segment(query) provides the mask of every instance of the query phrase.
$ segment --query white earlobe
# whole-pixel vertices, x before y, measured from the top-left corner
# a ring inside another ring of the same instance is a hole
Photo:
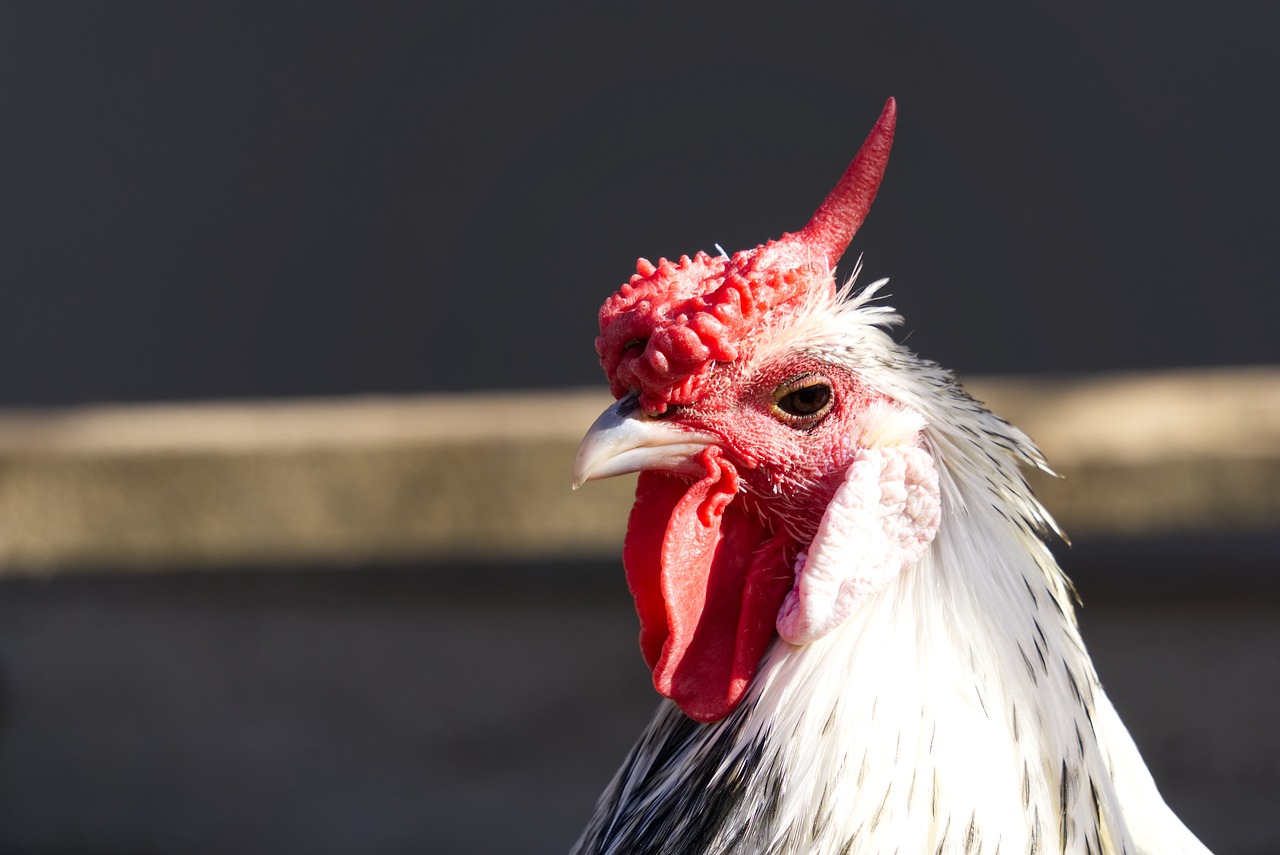
[[[936,535],[940,519],[939,477],[932,456],[913,442],[924,421],[910,410],[895,409],[873,420],[844,479],[827,508],[818,531],[807,552],[796,558],[796,584],[787,596],[778,615],[777,628],[782,638],[795,645],[806,644],[826,634],[844,621],[855,608],[920,559]]]

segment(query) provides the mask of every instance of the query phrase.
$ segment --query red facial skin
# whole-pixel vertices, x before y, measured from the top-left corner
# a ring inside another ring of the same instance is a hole
[[[872,397],[860,380],[846,369],[836,368],[813,358],[790,357],[761,365],[722,365],[696,403],[672,408],[662,416],[666,421],[719,437],[727,458],[736,465],[745,494],[740,497],[766,518],[767,527],[775,533],[790,532],[802,549],[812,538],[831,499],[855,453],[856,420]],[[811,426],[795,426],[777,412],[775,401],[777,389],[807,375],[816,381],[825,378],[833,388],[831,411]]]
[[[655,687],[698,721],[715,721],[729,714],[741,702],[762,656],[774,639],[776,616],[793,584],[795,558],[813,539],[825,510],[855,454],[855,421],[867,402],[867,391],[851,372],[826,365],[815,359],[793,357],[753,367],[752,363],[720,365],[708,375],[697,401],[649,414],[666,422],[716,436],[721,441],[699,455],[707,473],[701,478],[658,471],[641,472],[623,556],[641,624],[641,648],[653,672]],[[823,416],[807,419],[788,418],[777,406],[779,395],[796,387],[824,381],[832,387],[832,406]]]

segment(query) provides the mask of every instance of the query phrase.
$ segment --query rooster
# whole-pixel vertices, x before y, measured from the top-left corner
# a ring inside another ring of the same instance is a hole
[[[624,548],[625,573],[639,616],[641,650],[664,702],[603,795],[573,852],[660,855],[703,853],[855,853],[1167,855],[1208,851],[1165,805],[1132,740],[1103,691],[1075,624],[1072,588],[1044,542],[1059,531],[1020,473],[1023,466],[1051,470],[1029,438],[966,394],[950,373],[895,344],[886,331],[901,319],[874,299],[884,280],[855,293],[852,277],[838,288],[833,270],[872,205],[886,166],[897,120],[892,98],[851,164],[804,229],[746,251],[637,262],[637,273],[602,305],[596,349],[617,401],[590,428],[575,459],[574,483],[639,472]]]

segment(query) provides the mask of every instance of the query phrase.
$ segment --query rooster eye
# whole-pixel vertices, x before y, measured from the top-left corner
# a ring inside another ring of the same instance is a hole
[[[789,381],[776,388],[773,395],[774,402],[772,407],[774,415],[787,424],[797,427],[810,427],[817,424],[830,410],[833,404],[833,392],[830,382],[820,375],[809,374]]]

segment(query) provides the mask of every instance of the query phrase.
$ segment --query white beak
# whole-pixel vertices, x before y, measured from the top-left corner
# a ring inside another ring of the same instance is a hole
[[[576,456],[573,474],[573,488],[577,489],[585,482],[643,470],[658,469],[697,475],[703,474],[703,468],[694,458],[700,451],[719,441],[713,435],[683,428],[674,423],[645,415],[639,406],[635,394],[622,398],[598,417],[583,439]]]

